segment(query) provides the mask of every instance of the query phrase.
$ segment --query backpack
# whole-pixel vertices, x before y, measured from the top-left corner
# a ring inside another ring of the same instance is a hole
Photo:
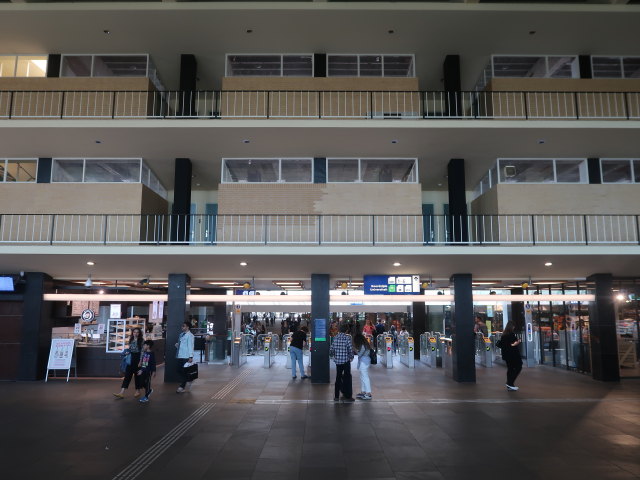
[[[377,354],[375,349],[371,348],[370,348],[369,352],[369,356],[371,361],[371,365],[376,365],[377,363]]]

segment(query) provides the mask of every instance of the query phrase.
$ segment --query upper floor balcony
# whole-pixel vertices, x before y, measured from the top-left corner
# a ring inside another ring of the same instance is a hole
[[[8,90],[0,91],[0,119],[264,119],[357,119],[388,120],[411,119],[520,120],[640,120],[640,91],[453,91],[275,90],[161,91],[148,90],[54,90],[42,91]]]

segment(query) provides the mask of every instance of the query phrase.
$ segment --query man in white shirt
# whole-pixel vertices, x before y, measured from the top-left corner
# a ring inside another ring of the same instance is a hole
[[[179,337],[178,343],[175,344],[177,350],[176,354],[177,360],[177,371],[181,379],[181,383],[177,390],[177,393],[183,393],[187,384],[187,378],[184,369],[184,364],[187,362],[191,363],[193,361],[194,345],[194,336],[190,331],[190,323],[185,321],[182,325],[182,331]]]

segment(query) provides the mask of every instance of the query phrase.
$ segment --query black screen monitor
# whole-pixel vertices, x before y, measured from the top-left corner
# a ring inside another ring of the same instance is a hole
[[[8,276],[0,276],[0,292],[13,292],[14,290],[14,282],[12,277]]]

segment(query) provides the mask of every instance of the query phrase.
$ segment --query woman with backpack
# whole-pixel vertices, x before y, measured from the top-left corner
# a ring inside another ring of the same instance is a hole
[[[357,333],[354,338],[354,349],[357,353],[358,357],[358,365],[357,367],[360,374],[361,387],[362,391],[355,397],[361,400],[372,400],[370,380],[368,371],[371,364],[371,360],[370,353],[371,347],[368,341],[362,333]]]

